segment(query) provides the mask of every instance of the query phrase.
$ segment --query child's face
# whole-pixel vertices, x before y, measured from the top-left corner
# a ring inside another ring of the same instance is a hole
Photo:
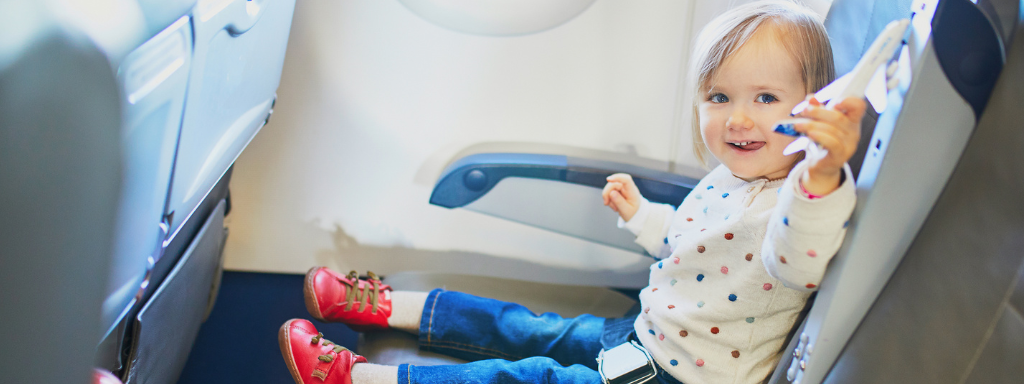
[[[763,177],[773,179],[785,177],[796,161],[798,154],[783,156],[783,149],[796,138],[772,132],[776,121],[788,118],[793,107],[805,98],[805,88],[798,62],[771,36],[773,32],[762,29],[757,32],[736,52],[725,60],[709,84],[709,92],[700,94],[699,115],[700,127],[703,140],[710,152],[736,176],[748,180]]]

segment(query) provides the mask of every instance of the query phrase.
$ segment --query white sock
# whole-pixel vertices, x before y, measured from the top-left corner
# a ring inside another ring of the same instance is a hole
[[[379,365],[370,363],[358,363],[353,365],[351,373],[352,383],[355,384],[397,384],[397,378],[398,366]]]
[[[388,320],[388,325],[392,328],[418,335],[421,318],[423,309],[429,294],[428,292],[408,291],[393,291],[391,294],[392,312]]]

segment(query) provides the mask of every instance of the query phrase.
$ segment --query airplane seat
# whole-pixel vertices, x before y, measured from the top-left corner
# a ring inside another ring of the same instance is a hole
[[[912,17],[910,28],[893,77],[899,79],[899,85],[889,88],[887,105],[870,135],[862,136],[862,145],[868,145],[857,182],[858,202],[844,244],[832,262],[806,318],[788,347],[769,383],[870,382],[964,382],[965,377],[1008,378],[1021,370],[991,357],[984,373],[965,362],[985,350],[990,311],[955,316],[961,307],[951,308],[951,302],[985,302],[989,310],[999,309],[1001,294],[985,298],[984,289],[953,288],[957,295],[929,291],[940,284],[958,285],[945,264],[960,264],[962,274],[986,274],[955,260],[964,254],[952,245],[936,247],[939,242],[975,242],[966,233],[937,238],[929,228],[962,228],[948,213],[958,191],[957,174],[966,166],[983,175],[993,171],[965,161],[972,147],[986,151],[994,145],[973,143],[979,131],[997,131],[984,125],[985,116],[1005,112],[987,109],[992,94],[1004,66],[1010,68],[1007,54],[1020,11],[1020,1],[914,0],[908,9],[903,3],[867,2],[835,1],[827,22],[835,50],[837,72],[842,73],[843,60],[860,46],[864,35],[869,42],[890,19]],[[959,325],[957,336],[944,336],[947,322]],[[999,330],[1011,336],[1022,328],[1005,324]],[[981,284],[1005,287],[1006,276]],[[852,35],[832,35],[838,25],[842,27]],[[858,24],[850,19],[860,11],[865,17]],[[927,318],[943,319],[926,325],[920,321]],[[1006,348],[1008,342],[998,342],[991,348]],[[998,200],[981,199],[988,204],[999,204]]]
[[[100,46],[82,38],[79,30],[60,24],[53,15],[35,7],[35,2],[0,2],[0,18],[30,9],[35,19],[0,22],[0,147],[0,287],[0,369],[5,383],[85,383],[88,379],[96,344],[100,334],[100,306],[105,294],[120,189],[123,158],[119,152],[120,106],[116,79]]]
[[[231,208],[228,187],[235,159],[270,118],[276,98],[295,0],[181,0],[159,1],[139,0],[118,3],[124,6],[75,16],[89,20],[62,19],[63,24],[88,26],[83,37],[97,42],[116,81],[120,124],[114,144],[123,159],[115,222],[109,255],[110,277],[91,275],[108,281],[101,311],[102,336],[96,349],[96,364],[118,374],[127,383],[176,383],[199,329],[213,305],[222,268],[221,253],[227,232],[222,221]],[[104,25],[115,25],[122,30],[103,30]]]

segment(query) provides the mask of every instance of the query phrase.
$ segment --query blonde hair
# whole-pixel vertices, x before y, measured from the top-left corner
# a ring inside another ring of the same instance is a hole
[[[779,0],[765,0],[746,4],[732,9],[715,18],[704,27],[695,41],[693,55],[690,63],[689,74],[693,87],[693,147],[695,156],[706,168],[711,155],[702,138],[699,117],[699,106],[703,98],[697,96],[710,89],[709,83],[725,60],[740,49],[762,26],[768,25],[774,29],[777,39],[801,66],[801,73],[807,94],[813,92],[832,82],[835,77],[832,49],[820,16],[810,9],[791,1]]]

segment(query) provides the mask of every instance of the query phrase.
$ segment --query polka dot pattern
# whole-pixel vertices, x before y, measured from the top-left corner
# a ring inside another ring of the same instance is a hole
[[[645,314],[643,318],[661,325],[672,324],[655,321],[656,316],[661,320],[681,316],[683,312],[692,311],[693,307],[686,308],[688,303],[695,303],[700,312],[693,313],[696,323],[686,325],[696,330],[697,339],[688,339],[688,330],[668,326],[654,330],[652,324],[648,334],[658,337],[651,344],[668,341],[680,346],[690,346],[698,340],[706,340],[707,334],[701,333],[702,329],[709,332],[719,345],[743,345],[733,343],[733,338],[748,334],[754,328],[742,329],[743,320],[752,327],[756,320],[754,316],[744,317],[755,313],[774,296],[751,296],[759,286],[766,295],[774,294],[774,282],[764,282],[772,279],[760,272],[764,268],[759,264],[745,264],[731,257],[740,257],[751,263],[756,256],[771,263],[766,257],[773,257],[779,268],[789,268],[787,257],[780,254],[784,251],[794,258],[797,266],[812,261],[803,258],[801,250],[812,258],[817,257],[817,251],[808,247],[811,243],[798,242],[795,249],[774,251],[768,255],[760,254],[756,255],[752,252],[760,249],[764,226],[770,215],[753,216],[745,204],[761,191],[762,184],[751,183],[735,190],[741,194],[732,200],[727,200],[731,193],[725,191],[733,189],[730,184],[723,190],[711,185],[705,185],[705,191],[694,190],[693,198],[686,206],[690,210],[681,214],[693,213],[694,209],[703,211],[702,223],[698,226],[694,217],[676,216],[671,234],[663,239],[663,243],[679,246],[670,248],[680,256],[660,254],[667,257],[658,259],[657,284],[662,287],[667,276],[670,290],[653,295],[660,290],[652,286],[646,297],[652,307],[662,306],[662,312],[654,311],[649,320]],[[719,363],[708,369],[716,372],[727,361],[726,353],[737,361],[745,354],[744,360],[760,359],[762,354],[753,350],[745,352],[738,350],[716,349],[710,358],[712,363]],[[698,367],[703,367],[706,362],[700,354],[707,354],[707,350],[699,348],[691,351],[687,349],[692,355],[669,355],[664,357],[672,367],[692,361]],[[798,215],[793,218],[798,226],[817,226],[817,222]],[[781,230],[788,231],[791,225],[787,212],[779,212],[783,217],[774,216],[773,220],[780,220],[784,226]],[[735,311],[729,320],[706,318],[727,310]],[[699,255],[696,259],[691,255],[686,264],[682,264],[681,255],[690,255],[695,248]],[[760,220],[761,232],[743,225]],[[687,283],[685,276],[693,276],[698,283],[697,287]],[[707,311],[702,310],[706,302],[699,297],[708,297],[711,301]],[[719,264],[720,276],[711,272],[714,264]],[[730,213],[738,213],[736,223],[730,220]],[[818,288],[814,283],[805,283],[807,289]],[[681,339],[672,339],[672,327],[678,335]],[[718,204],[714,213],[710,212],[711,203]],[[702,201],[705,192],[710,194],[707,202]],[[724,333],[718,325],[725,325],[729,331]],[[739,293],[744,295],[744,302],[738,302]],[[796,288],[800,286],[787,283],[784,286]],[[705,257],[722,257],[713,261]],[[680,290],[673,288],[681,281]],[[724,200],[716,200],[713,196],[720,196]],[[694,234],[692,230],[698,230],[700,234]],[[726,298],[729,302],[722,302],[721,298]],[[706,276],[712,278],[705,283]],[[674,310],[680,305],[680,312]]]

